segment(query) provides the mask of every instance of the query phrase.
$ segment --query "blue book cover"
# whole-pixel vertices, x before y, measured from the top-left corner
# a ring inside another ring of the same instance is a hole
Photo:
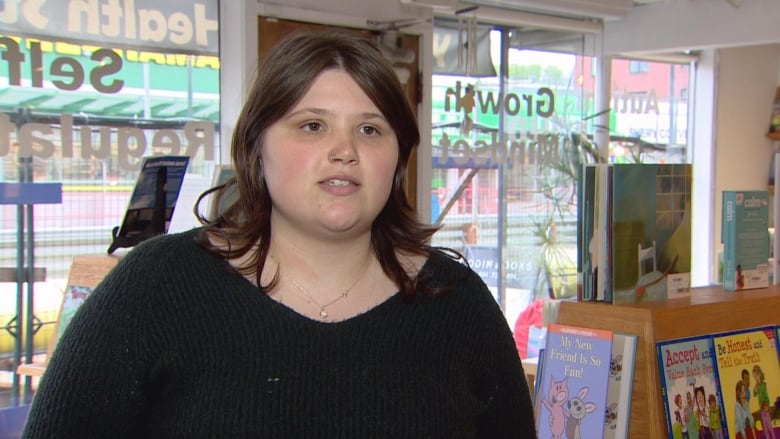
[[[656,342],[661,380],[662,396],[666,412],[668,437],[674,439],[709,437],[725,438],[726,427],[725,414],[722,393],[717,374],[714,343],[711,334]]]
[[[769,284],[769,254],[770,250],[769,227],[769,191],[722,191],[722,228],[723,258],[723,288],[728,291],[733,291],[745,289],[766,288]]]
[[[730,438],[780,438],[780,361],[776,326],[772,325],[727,332],[714,335],[714,343],[718,376],[722,386],[726,421]]]
[[[604,435],[605,409],[609,384],[612,346],[612,331],[557,324],[549,324],[542,363],[543,368],[537,378],[539,382],[537,392],[540,403],[537,419],[537,431],[539,439],[554,438],[600,438]]]
[[[544,347],[539,352],[539,356],[537,362],[537,370],[534,381],[533,394],[533,402],[535,419],[538,419],[540,409],[541,401],[539,387],[540,381],[540,377],[543,372],[544,362]]]

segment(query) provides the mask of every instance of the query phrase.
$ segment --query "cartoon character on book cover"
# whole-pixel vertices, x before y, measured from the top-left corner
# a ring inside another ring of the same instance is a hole
[[[603,436],[605,407],[610,367],[612,336],[611,332],[607,331],[573,327],[566,325],[551,324],[548,329],[547,340],[544,351],[544,369],[540,378],[539,392],[540,404],[537,420],[538,438],[543,439],[581,439],[599,437]]]
[[[75,314],[77,310],[91,293],[93,289],[89,287],[79,286],[68,286],[63,297],[63,302],[61,306],[61,312],[58,330],[56,335],[56,339],[59,339],[72,318]]]
[[[775,439],[780,437],[780,360],[778,356],[777,337],[774,327],[763,327],[731,332],[716,336],[714,340],[716,352],[717,369],[722,385],[727,427],[730,438],[743,439]]]
[[[724,407],[716,370],[715,355],[712,339],[706,336],[658,342],[658,353],[669,437],[676,439],[724,439],[726,434],[724,418]]]
[[[608,390],[605,414],[604,439],[619,439],[628,437],[628,426],[631,414],[631,395],[636,349],[638,337],[636,335],[621,333],[614,333],[613,337]]]

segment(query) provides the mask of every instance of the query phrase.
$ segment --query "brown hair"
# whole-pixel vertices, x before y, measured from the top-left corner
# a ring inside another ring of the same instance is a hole
[[[428,243],[436,228],[419,222],[405,192],[407,164],[412,150],[419,145],[420,134],[412,108],[392,67],[373,43],[365,38],[332,30],[322,32],[293,34],[274,47],[261,67],[234,129],[231,145],[231,152],[235,175],[226,185],[210,189],[200,196],[196,205],[196,214],[204,226],[199,241],[204,248],[225,259],[244,256],[258,244],[258,252],[250,256],[246,266],[240,268],[241,273],[254,274],[258,284],[269,249],[271,230],[270,221],[272,204],[264,179],[262,148],[265,134],[269,127],[280,119],[306,94],[315,78],[326,69],[338,69],[349,74],[388,120],[398,139],[399,156],[390,197],[372,225],[372,247],[385,272],[396,283],[404,297],[412,297],[419,288],[425,290],[425,281],[408,276],[395,251],[416,255],[427,255],[431,249]],[[236,200],[213,218],[208,219],[200,214],[199,206],[206,196],[214,194],[214,204],[232,191]],[[228,248],[216,247],[209,242],[209,233],[228,242]],[[273,284],[261,287],[271,288]]]

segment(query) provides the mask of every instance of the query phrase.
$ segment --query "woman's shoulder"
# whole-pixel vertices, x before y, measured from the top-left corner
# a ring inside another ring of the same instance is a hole
[[[171,270],[192,266],[192,261],[208,253],[196,242],[201,229],[195,229],[177,233],[156,236],[140,243],[122,255],[114,270],[110,273],[113,277],[128,276],[136,280],[143,279],[152,280],[153,276],[160,274],[170,274]]]
[[[146,240],[142,242],[132,249],[130,253],[149,249],[153,249],[177,247],[183,247],[195,245],[197,248],[197,239],[203,229],[200,227],[190,229],[188,230],[174,233],[159,235]]]
[[[137,264],[139,260],[152,261],[162,258],[179,257],[198,251],[200,247],[197,240],[201,230],[200,228],[193,229],[181,232],[156,236],[148,239],[127,250],[125,254],[121,256],[121,261],[130,261]],[[171,254],[173,251],[178,254]]]
[[[422,269],[430,272],[436,277],[441,276],[445,278],[450,278],[454,277],[462,280],[468,278],[475,280],[481,280],[477,274],[471,269],[463,256],[456,251],[446,248],[435,247],[431,249],[427,259]]]
[[[223,281],[227,275],[226,264],[204,249],[198,242],[199,230],[193,229],[188,231],[157,236],[139,244],[120,257],[118,263],[102,280],[93,294],[105,295],[112,298],[106,300],[116,300],[151,306],[172,297],[178,291],[188,291],[187,297],[195,295],[195,291],[202,291],[197,285],[207,279],[211,282],[218,283]]]
[[[478,302],[482,303],[487,302],[492,305],[495,301],[491,292],[481,277],[469,266],[467,261],[458,252],[445,248],[433,248],[430,253],[420,273],[422,277],[427,279],[436,290],[443,292],[448,296],[458,297],[471,303]]]

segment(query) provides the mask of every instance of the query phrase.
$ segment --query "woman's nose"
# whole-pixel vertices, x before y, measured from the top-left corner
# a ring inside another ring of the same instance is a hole
[[[328,153],[328,160],[332,162],[340,161],[344,164],[351,164],[359,162],[359,156],[355,144],[355,139],[350,135],[346,135],[341,137],[341,138]]]

